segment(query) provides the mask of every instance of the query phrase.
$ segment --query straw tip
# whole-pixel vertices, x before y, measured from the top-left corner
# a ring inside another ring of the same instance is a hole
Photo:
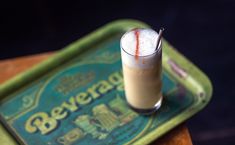
[[[166,28],[162,27],[161,26],[160,31],[164,31],[165,29]]]

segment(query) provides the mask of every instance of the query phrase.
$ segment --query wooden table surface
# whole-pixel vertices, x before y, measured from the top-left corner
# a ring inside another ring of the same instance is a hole
[[[17,74],[25,71],[31,67],[35,66],[38,63],[46,59],[50,56],[54,54],[51,53],[46,53],[42,54],[34,55],[22,57],[11,59],[4,60],[0,61],[0,84],[3,83]],[[152,145],[192,145],[192,143],[190,135],[187,128],[184,124],[182,124],[175,128],[171,131],[159,139],[150,144]],[[2,131],[1,130],[2,126],[0,126],[0,140],[1,144],[6,141],[11,139],[7,134],[6,132]]]

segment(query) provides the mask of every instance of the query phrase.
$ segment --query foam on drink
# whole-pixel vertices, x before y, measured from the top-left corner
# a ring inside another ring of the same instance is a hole
[[[158,33],[151,29],[137,29],[130,31],[123,35],[123,36],[121,39],[121,48],[123,49],[122,54],[123,55],[122,58],[123,63],[124,63],[131,67],[137,67],[146,68],[153,65],[155,62],[153,54],[157,52],[160,49],[156,49],[158,34]],[[138,33],[139,35],[137,40],[136,31],[140,33]],[[139,43],[138,46],[138,51],[137,48],[137,43]],[[145,56],[143,57],[137,57],[139,56]],[[136,57],[129,56],[132,55]]]
[[[156,48],[157,43],[158,33],[151,29],[135,29],[125,33],[121,39],[121,51],[123,70],[124,81],[126,98],[131,107],[139,109],[151,109],[156,108],[156,104],[160,102],[159,108],[161,104],[162,95],[161,94],[161,85],[162,87],[161,78],[161,41],[158,48]]]

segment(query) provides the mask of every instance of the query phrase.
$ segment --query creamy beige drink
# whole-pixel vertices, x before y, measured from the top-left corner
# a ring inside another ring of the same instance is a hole
[[[125,90],[126,98],[130,106],[137,111],[141,113],[149,113],[153,112],[158,109],[161,105],[162,99],[161,89],[162,85],[161,80],[161,67],[162,63],[161,58],[161,41],[157,49],[157,43],[158,33],[151,29],[135,29],[125,33],[121,39],[121,51],[124,81]]]

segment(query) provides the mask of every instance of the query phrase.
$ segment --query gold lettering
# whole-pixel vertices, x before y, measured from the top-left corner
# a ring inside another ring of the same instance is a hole
[[[119,91],[124,91],[124,85],[125,84],[121,83],[115,88]]]
[[[110,83],[111,82],[113,85],[117,85],[123,82],[123,80],[122,76],[120,72],[116,72],[112,74],[111,74],[108,79]]]
[[[123,83],[122,73],[119,71],[111,74],[108,78],[108,80],[102,80],[96,84],[92,85],[91,87],[87,89],[87,92],[82,92],[78,94],[74,97],[73,96],[69,98],[69,100],[62,103],[61,106],[56,107],[51,110],[51,118],[47,113],[43,112],[39,112],[33,115],[26,121],[25,126],[26,131],[30,133],[34,133],[38,131],[38,130],[41,131],[41,134],[45,134],[49,133],[55,129],[56,129],[59,120],[66,118],[69,112],[68,111],[74,112],[75,111],[79,109],[79,105],[84,105],[89,104],[92,100],[93,99],[99,98],[101,95],[106,93],[116,87],[117,90],[122,91],[124,90]],[[60,89],[62,88],[57,88]],[[60,90],[63,91],[65,90]]]
[[[96,84],[94,85],[86,91],[89,92],[91,94],[92,98],[96,99],[97,98],[101,95],[96,92],[97,86]]]
[[[41,132],[41,134],[46,134],[52,131],[56,128],[57,124],[57,120],[53,118],[50,118],[47,113],[43,112],[38,112],[40,113],[37,113],[31,116],[26,122],[25,127],[26,131],[31,132],[29,133],[33,133],[37,131],[38,130],[42,131]]]
[[[52,109],[54,110],[51,111],[51,116],[56,119],[59,120],[65,118],[68,114],[65,110],[64,112],[64,108],[60,107],[56,107]]]
[[[77,110],[78,108],[77,103],[76,105],[76,101],[74,97],[72,97],[69,99],[69,103],[65,102],[62,104],[62,108],[63,107],[73,112]]]
[[[98,90],[101,94],[105,94],[106,93],[114,87],[106,81],[102,80],[104,81],[101,81],[99,82],[100,86]]]
[[[87,95],[89,94],[85,93],[79,93],[76,97],[77,103],[82,104],[80,105],[85,105],[91,102],[92,100],[92,98]]]
[[[117,86],[117,90],[122,91],[124,90],[123,79],[121,72],[116,72],[112,74],[111,74],[108,79],[110,83],[111,83],[116,86]]]

